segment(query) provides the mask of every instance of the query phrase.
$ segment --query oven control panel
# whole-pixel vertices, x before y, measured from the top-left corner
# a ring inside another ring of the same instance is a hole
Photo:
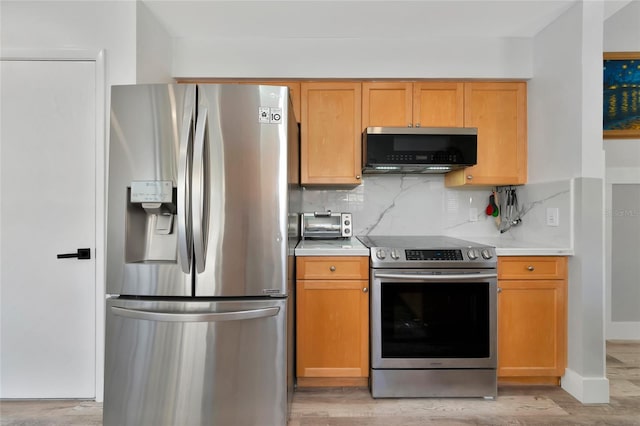
[[[437,266],[446,265],[451,266],[455,265],[472,264],[478,266],[495,266],[496,262],[495,249],[491,247],[475,247],[443,249],[416,249],[377,247],[371,249],[371,256],[372,266],[377,267],[408,267]]]
[[[449,249],[447,250],[406,250],[406,260],[410,261],[417,260],[431,260],[435,261],[440,260],[463,260],[462,251],[457,249]]]

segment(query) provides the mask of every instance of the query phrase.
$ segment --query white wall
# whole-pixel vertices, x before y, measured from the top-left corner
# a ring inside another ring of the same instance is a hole
[[[136,29],[136,50],[137,64],[136,83],[144,84],[157,83],[168,83],[173,81],[171,69],[172,59],[172,39],[170,35],[143,2],[137,2]]]
[[[606,235],[606,287],[607,291],[606,334],[607,339],[640,339],[640,322],[637,317],[622,321],[614,321],[618,307],[615,300],[633,301],[640,283],[640,279],[631,262],[624,270],[613,269],[612,253],[619,251],[636,250],[634,246],[630,246],[623,240],[613,239],[613,220],[620,214],[627,214],[619,211],[619,206],[615,205],[612,195],[614,185],[640,185],[640,139],[605,139],[604,144],[606,155],[606,174],[605,191],[606,221],[605,225]],[[604,26],[604,52],[640,51],[640,1],[633,1],[606,20]],[[633,216],[626,219],[638,224],[638,216]],[[631,209],[631,215],[638,215],[638,210]],[[635,288],[628,287],[633,281],[635,277]],[[622,281],[614,281],[614,277],[623,277]]]
[[[568,179],[580,175],[582,144],[581,134],[582,114],[582,88],[580,84],[582,73],[581,44],[582,40],[581,31],[582,22],[580,14],[573,8],[542,31],[534,39],[533,55],[534,69],[534,78],[528,83],[528,123],[529,127],[528,150],[528,182],[532,183]]]
[[[277,39],[265,39],[243,38],[204,40],[175,39],[173,73],[175,77],[298,78],[504,78],[526,79],[532,76],[531,57],[531,40],[522,38],[499,39],[478,37],[468,38],[448,38],[432,39],[342,39],[338,38],[306,39],[287,38]]]
[[[4,52],[8,49],[29,49],[38,50],[67,49],[106,50],[107,79],[110,84],[122,84],[135,82],[136,59],[135,54],[136,46],[135,42],[136,32],[135,3],[127,1],[46,1],[42,2],[24,1],[1,1],[0,6],[0,46]]]
[[[529,183],[568,179],[572,189],[572,214],[570,218],[573,228],[575,255],[569,260],[568,368],[561,385],[582,402],[608,402],[609,396],[605,365],[604,322],[604,199],[603,190],[604,168],[604,154],[602,146],[602,23],[604,14],[603,1],[583,1],[576,4],[534,38],[534,77],[529,84]]]
[[[171,52],[172,40],[170,36],[145,5],[134,0],[112,1],[10,1],[1,0],[0,5],[0,46],[5,53],[13,49],[32,50],[36,54],[45,50],[104,50],[106,55],[107,75],[107,86],[121,84],[168,82],[172,80],[171,66],[172,60]]]
[[[96,117],[96,176],[97,210],[96,225],[97,229],[96,242],[98,246],[96,252],[96,396],[98,401],[102,400],[103,391],[104,317],[104,262],[102,245],[104,240],[104,198],[106,146],[108,122],[109,88],[111,84],[130,84],[136,82],[136,4],[132,1],[48,1],[41,2],[22,1],[1,1],[0,6],[0,54],[4,57],[18,57],[22,59],[38,59],[47,58],[55,60],[75,59],[92,60],[91,54],[95,55],[97,64],[96,111],[102,111],[102,117]]]
[[[607,19],[604,25],[604,38],[603,47],[605,52],[628,51],[640,51],[640,27],[638,23],[640,20],[640,1],[633,0],[626,6]]]

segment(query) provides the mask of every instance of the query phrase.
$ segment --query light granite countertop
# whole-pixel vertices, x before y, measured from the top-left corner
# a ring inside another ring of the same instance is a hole
[[[369,249],[362,244],[357,238],[347,238],[345,239],[317,240],[301,240],[298,244],[295,250],[295,256],[369,256]]]
[[[496,254],[499,256],[570,256],[574,255],[573,249],[569,247],[561,247],[550,244],[546,244],[537,242],[521,241],[509,239],[490,237],[473,237],[464,239],[496,247]]]
[[[489,237],[459,237],[465,240],[495,247],[497,256],[570,256],[574,255],[573,249],[568,247],[558,247],[553,245],[499,238]],[[301,240],[295,248],[295,256],[369,256],[369,249],[365,246],[356,238],[349,238],[345,239],[317,240]]]

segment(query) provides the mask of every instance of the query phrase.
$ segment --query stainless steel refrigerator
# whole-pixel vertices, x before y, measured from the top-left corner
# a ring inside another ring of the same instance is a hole
[[[225,85],[174,84],[113,86],[111,93],[107,227],[105,388],[103,421],[105,425],[286,425],[293,388],[293,250],[298,240],[300,202],[298,160],[298,130],[286,87],[233,84]]]

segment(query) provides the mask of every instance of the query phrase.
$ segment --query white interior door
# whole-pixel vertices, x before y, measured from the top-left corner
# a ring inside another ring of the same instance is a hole
[[[1,235],[0,308],[1,317],[0,352],[0,398],[94,398],[96,390],[96,292],[95,273],[96,221],[95,166],[96,144],[96,62],[86,61],[3,61],[0,70],[1,86],[0,123],[0,231]],[[91,248],[91,260],[58,259],[56,254],[74,252],[79,248]]]

